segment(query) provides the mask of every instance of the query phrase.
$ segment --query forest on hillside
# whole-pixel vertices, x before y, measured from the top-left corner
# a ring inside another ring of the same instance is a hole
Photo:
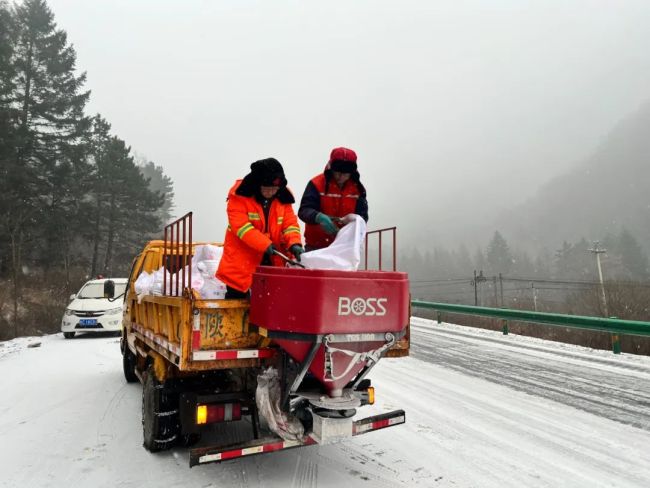
[[[42,332],[56,332],[68,296],[77,290],[84,281],[99,274],[107,276],[126,276],[135,253],[151,236],[159,234],[162,222],[169,220],[173,207],[173,183],[160,166],[148,160],[134,157],[130,146],[112,131],[110,123],[100,114],[89,115],[85,110],[91,94],[85,87],[86,74],[77,67],[75,51],[64,30],[57,27],[53,13],[44,0],[27,0],[14,4],[0,2],[0,339]]]
[[[650,149],[650,101],[614,126],[591,155],[545,183],[524,204],[511,206],[492,224],[520,248],[536,253],[544,248],[559,249],[564,241],[576,243],[583,237],[589,242],[610,240],[625,231],[637,241],[645,253],[650,253]],[[647,269],[641,269],[638,273],[647,273]]]
[[[565,241],[559,249],[544,251],[534,256],[511,247],[502,234],[496,231],[485,247],[477,247],[472,254],[464,245],[453,251],[438,247],[423,251],[413,249],[398,256],[398,268],[409,273],[412,297],[417,300],[586,316],[609,317],[631,320],[647,321],[650,310],[650,289],[648,257],[638,240],[626,228],[619,233],[606,235],[602,242],[590,242],[583,238],[573,243]],[[606,333],[524,323],[510,324],[511,332],[605,349],[610,347],[610,337]],[[499,320],[454,314],[450,316],[444,313],[442,319],[455,323],[500,330],[503,324]],[[650,340],[635,336],[625,336],[622,340],[624,351],[650,355]],[[418,310],[418,316],[437,318],[434,311]],[[600,259],[601,274],[596,260]]]
[[[431,241],[402,253],[399,266],[409,272],[414,297],[435,301],[518,308],[542,311],[647,320],[650,300],[650,267],[648,257],[650,250],[650,153],[650,102],[614,127],[591,156],[545,184],[524,204],[514,205],[494,220],[483,222],[474,236],[483,234],[482,243],[477,237],[469,246],[463,245],[451,250]],[[601,261],[602,285],[597,263],[596,254]]]

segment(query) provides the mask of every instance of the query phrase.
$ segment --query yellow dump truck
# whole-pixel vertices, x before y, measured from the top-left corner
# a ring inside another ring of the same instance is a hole
[[[374,402],[374,390],[366,376],[381,356],[402,356],[408,354],[408,316],[404,317],[403,303],[399,304],[401,329],[390,332],[364,330],[364,334],[309,334],[293,335],[277,330],[270,330],[249,320],[250,304],[256,302],[255,292],[250,300],[204,299],[191,287],[191,259],[200,243],[191,242],[191,213],[166,228],[164,240],[150,241],[134,261],[125,295],[125,307],[121,345],[124,375],[127,382],[141,381],[142,385],[142,418],[144,447],[150,451],[160,451],[175,445],[193,445],[200,441],[202,432],[217,423],[245,420],[250,424],[250,439],[236,446],[205,445],[190,450],[190,466],[327,441],[327,434],[333,432],[331,424],[336,423],[337,440],[342,432],[356,435],[404,422],[405,416],[401,410],[356,421],[351,420],[356,408]],[[270,366],[279,371],[282,415],[295,415],[304,425],[304,435],[291,441],[268,430],[266,422],[259,417],[256,393],[260,373]],[[349,381],[345,378],[345,402],[339,397],[330,405],[326,391],[314,377],[314,365],[319,356],[331,360],[330,371],[347,361],[347,371],[353,371]],[[134,283],[143,272],[150,273],[162,269],[165,276],[161,294],[138,294]],[[307,340],[309,353],[299,357],[281,344]],[[355,363],[339,352],[353,342],[356,352]],[[358,344],[362,340],[369,344],[367,352]],[[311,405],[310,400],[315,394],[320,400]]]

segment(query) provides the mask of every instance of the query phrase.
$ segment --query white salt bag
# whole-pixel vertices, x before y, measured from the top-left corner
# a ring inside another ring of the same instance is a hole
[[[355,214],[349,214],[342,219],[347,222],[345,226],[340,229],[334,241],[326,248],[306,252],[301,255],[301,263],[307,268],[312,269],[356,271],[361,263],[361,252],[366,232],[366,223],[363,218]]]

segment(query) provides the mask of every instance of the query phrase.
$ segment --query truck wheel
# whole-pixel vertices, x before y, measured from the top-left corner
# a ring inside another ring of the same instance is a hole
[[[152,364],[144,374],[142,405],[143,445],[150,453],[165,450],[173,446],[177,439],[179,428],[177,419],[179,410],[168,409],[174,404],[171,400],[171,395],[166,392],[164,386],[155,377]]]
[[[75,334],[74,330],[73,332],[63,332],[63,335],[65,339],[70,339],[74,338]]]
[[[123,354],[123,370],[125,379],[128,383],[132,383],[138,381],[138,378],[135,373],[136,361],[136,357],[131,351],[128,346],[125,346]]]

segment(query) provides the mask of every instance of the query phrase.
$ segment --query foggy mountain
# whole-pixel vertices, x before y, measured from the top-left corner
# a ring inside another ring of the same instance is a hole
[[[635,113],[625,119],[612,130],[592,156],[565,173],[554,178],[543,185],[531,200],[502,213],[495,223],[493,229],[499,229],[512,245],[534,251],[546,247],[551,250],[558,248],[564,240],[575,241],[583,237],[590,241],[601,240],[609,233],[616,234],[626,227],[642,244],[646,251],[650,250],[650,134],[650,101]]]

